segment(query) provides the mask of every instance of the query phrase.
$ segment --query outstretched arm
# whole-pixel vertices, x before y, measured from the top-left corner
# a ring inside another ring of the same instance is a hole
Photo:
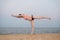
[[[22,18],[20,16],[16,14],[15,14],[10,15],[17,18]]]
[[[11,16],[16,17],[18,16],[12,14]]]

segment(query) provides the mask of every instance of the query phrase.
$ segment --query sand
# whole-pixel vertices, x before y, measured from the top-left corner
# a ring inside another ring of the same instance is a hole
[[[60,34],[10,34],[8,35],[0,35],[0,40],[60,40]]]

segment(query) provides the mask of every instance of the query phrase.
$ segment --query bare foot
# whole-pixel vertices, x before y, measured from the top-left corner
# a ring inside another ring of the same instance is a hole
[[[30,33],[33,34],[33,32]]]

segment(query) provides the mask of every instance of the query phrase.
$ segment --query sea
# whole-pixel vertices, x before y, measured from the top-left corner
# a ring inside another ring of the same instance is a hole
[[[0,35],[3,34],[30,34],[31,32],[31,27],[1,27],[0,30]],[[60,33],[60,28],[39,28],[35,27],[34,30],[34,34],[38,34],[51,33]]]

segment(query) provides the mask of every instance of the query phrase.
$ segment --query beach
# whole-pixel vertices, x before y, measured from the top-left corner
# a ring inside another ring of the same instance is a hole
[[[0,40],[60,40],[60,34],[6,34],[4,35],[0,35]]]

